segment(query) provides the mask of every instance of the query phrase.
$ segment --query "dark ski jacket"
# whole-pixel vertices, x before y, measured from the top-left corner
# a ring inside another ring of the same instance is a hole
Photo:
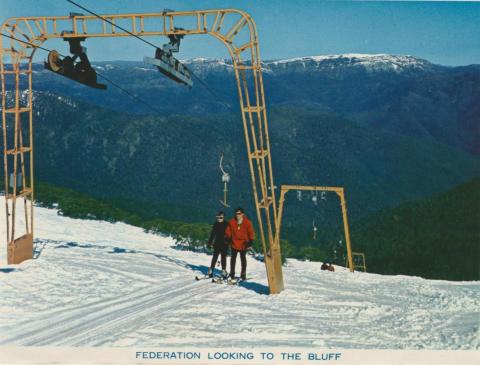
[[[229,222],[225,222],[227,221],[219,222],[218,221],[213,224],[212,228],[208,242],[209,245],[213,244],[215,248],[221,248],[226,245],[225,235],[225,231]]]

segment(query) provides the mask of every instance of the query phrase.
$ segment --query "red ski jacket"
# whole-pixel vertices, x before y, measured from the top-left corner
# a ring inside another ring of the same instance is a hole
[[[247,250],[246,243],[254,240],[254,233],[253,226],[250,220],[244,215],[243,218],[242,224],[238,225],[236,218],[231,219],[229,222],[225,232],[225,236],[232,241],[232,248],[236,250]]]

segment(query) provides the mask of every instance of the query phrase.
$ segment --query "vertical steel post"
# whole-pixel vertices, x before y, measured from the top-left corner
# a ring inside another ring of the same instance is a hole
[[[10,41],[10,48],[6,48],[0,38],[0,67],[2,94],[2,121],[5,187],[5,201],[7,237],[7,264],[17,264],[33,257],[33,147],[32,80],[32,57],[27,55],[27,49],[14,40]],[[24,199],[25,229],[17,225],[17,201],[20,197]],[[24,146],[24,116],[28,117],[29,146]],[[26,75],[28,79],[28,85],[26,90],[22,89],[21,75]],[[22,69],[22,60],[28,60],[28,69]],[[9,90],[15,102],[9,102],[7,96]],[[13,78],[13,85],[7,85],[7,77]],[[10,33],[14,32],[15,27],[11,28]],[[7,54],[11,60],[8,64]],[[11,121],[11,116],[13,116],[13,127]],[[10,179],[14,183],[10,187]],[[30,158],[26,159],[25,152]],[[27,170],[30,175],[27,179]],[[18,179],[21,171],[21,180]],[[13,140],[11,139],[13,128]]]
[[[350,235],[348,221],[346,203],[344,195],[344,190],[342,187],[341,190],[337,191],[337,195],[339,195],[341,203],[341,207],[342,211],[345,234],[347,252],[348,264],[350,272],[353,272],[354,270],[352,255],[351,245],[350,240]]]

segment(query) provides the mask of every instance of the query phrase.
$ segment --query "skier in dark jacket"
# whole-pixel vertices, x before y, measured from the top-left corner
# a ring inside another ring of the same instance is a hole
[[[211,277],[213,276],[213,271],[219,255],[221,256],[222,276],[227,278],[226,263],[227,251],[228,245],[225,238],[225,231],[227,227],[228,223],[224,220],[224,212],[220,211],[216,217],[216,222],[213,224],[210,236],[207,244],[211,247],[213,246],[214,251],[210,267],[207,274]]]

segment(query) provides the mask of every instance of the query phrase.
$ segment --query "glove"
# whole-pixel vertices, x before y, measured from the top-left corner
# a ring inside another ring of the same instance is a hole
[[[253,243],[253,241],[247,241],[246,244],[246,249],[250,249],[248,248],[252,247]]]

